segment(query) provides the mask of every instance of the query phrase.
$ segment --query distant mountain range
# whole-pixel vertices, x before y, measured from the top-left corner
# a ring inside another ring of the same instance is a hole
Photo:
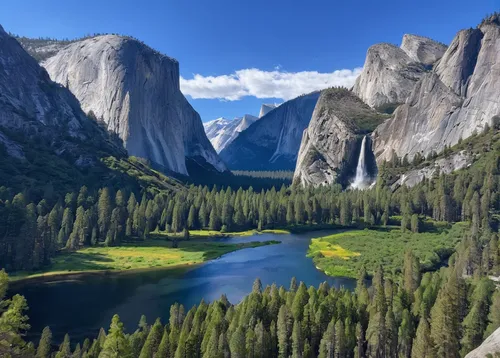
[[[257,122],[239,135],[236,139],[220,152],[221,157],[230,169],[241,170],[294,170],[297,156],[304,129],[308,126],[313,111],[321,92],[314,92],[288,101],[267,112],[268,107],[261,109],[261,113],[265,113]]]
[[[231,143],[238,135],[256,121],[260,118],[247,114],[241,117],[230,120],[222,117],[205,123],[204,124],[205,133],[212,144],[215,150],[219,153]]]

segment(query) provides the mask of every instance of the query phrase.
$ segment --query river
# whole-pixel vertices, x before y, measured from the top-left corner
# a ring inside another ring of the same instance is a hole
[[[113,314],[118,313],[125,325],[126,331],[130,333],[135,330],[141,314],[145,314],[151,324],[157,317],[161,317],[163,323],[167,323],[170,305],[176,302],[183,304],[187,310],[202,300],[211,301],[219,298],[222,294],[226,294],[230,302],[237,303],[250,292],[255,278],[259,277],[264,287],[273,283],[288,288],[292,277],[309,285],[319,285],[323,280],[336,287],[343,286],[350,289],[354,287],[356,281],[346,278],[333,278],[316,269],[311,259],[305,256],[311,238],[326,235],[333,231],[318,231],[301,234],[263,234],[240,238],[219,239],[229,243],[254,241],[281,240],[281,244],[245,249],[233,252],[198,266],[187,269],[174,269],[136,272],[125,275],[88,276],[69,278],[54,282],[42,282],[21,284],[14,287],[15,292],[24,295],[28,301],[31,328],[28,339],[37,341],[44,326],[50,326],[56,341],[60,341],[65,333],[69,333],[73,343],[82,342],[85,337],[95,337],[100,327],[108,328]]]

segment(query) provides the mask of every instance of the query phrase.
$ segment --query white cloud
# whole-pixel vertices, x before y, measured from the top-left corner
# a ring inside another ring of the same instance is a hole
[[[204,76],[196,73],[192,79],[180,78],[181,89],[184,94],[190,96],[194,99],[218,99],[232,101],[238,100],[246,96],[253,96],[259,98],[277,98],[288,100],[303,94],[334,86],[342,86],[350,88],[363,68],[337,70],[331,73],[320,73],[316,71],[284,72],[277,69],[273,71],[263,71],[255,68],[239,70],[230,75],[212,76]]]

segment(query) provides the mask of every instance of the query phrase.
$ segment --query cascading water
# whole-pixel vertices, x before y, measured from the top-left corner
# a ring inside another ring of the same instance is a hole
[[[356,175],[353,182],[352,181],[351,187],[355,189],[361,189],[365,188],[369,185],[368,180],[369,182],[369,177],[367,171],[365,147],[366,147],[366,138],[368,137],[364,136],[362,142],[357,166],[356,171]]]

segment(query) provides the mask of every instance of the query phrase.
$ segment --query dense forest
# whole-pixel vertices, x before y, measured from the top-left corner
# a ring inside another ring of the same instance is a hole
[[[45,329],[37,346],[23,341],[23,334],[29,327],[25,311],[28,305],[21,295],[6,299],[8,280],[5,271],[0,276],[0,333],[0,355],[10,356],[65,357],[404,357],[460,357],[480,344],[484,337],[500,326],[500,294],[490,276],[500,275],[500,258],[498,232],[500,159],[497,144],[485,148],[480,158],[469,168],[445,175],[439,173],[415,186],[395,188],[389,185],[387,171],[407,163],[403,161],[382,165],[376,187],[365,191],[343,191],[340,186],[314,188],[286,187],[259,191],[225,188],[194,186],[181,190],[136,193],[108,187],[93,191],[84,186],[78,191],[33,202],[27,195],[0,188],[0,266],[8,271],[33,270],[48,265],[59,250],[73,250],[90,245],[119,245],[126,237],[147,238],[153,231],[178,232],[204,228],[223,231],[327,224],[343,226],[384,226],[397,215],[403,232],[423,230],[422,220],[427,217],[446,222],[466,221],[469,228],[450,258],[447,267],[434,272],[422,273],[420,259],[411,251],[405,252],[404,264],[398,275],[390,274],[381,266],[372,273],[360,267],[357,287],[354,292],[321,285],[317,289],[292,280],[289,289],[273,286],[263,288],[257,278],[250,294],[239,304],[231,304],[224,296],[214,302],[201,304],[188,310],[178,305],[172,306],[168,323],[157,320],[150,326],[144,317],[135,332],[126,333],[118,315],[114,317],[108,330],[101,330],[97,338],[73,343],[68,335],[59,347],[54,348],[49,327]]]

